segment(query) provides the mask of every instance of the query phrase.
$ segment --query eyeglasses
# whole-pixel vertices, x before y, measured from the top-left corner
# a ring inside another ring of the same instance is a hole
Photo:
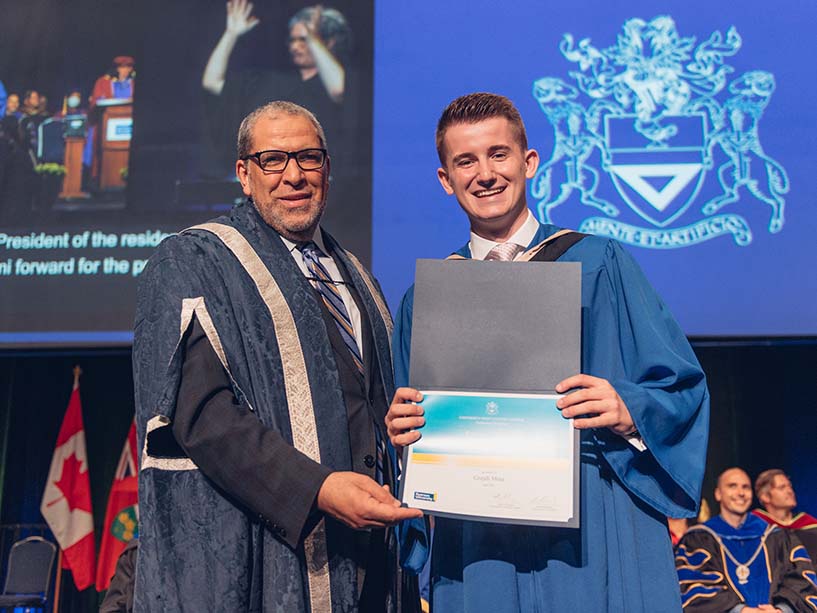
[[[294,152],[289,152],[278,150],[270,150],[260,151],[246,156],[242,158],[243,160],[254,159],[261,169],[266,172],[280,173],[285,170],[290,159],[294,159],[301,170],[306,171],[311,171],[321,169],[325,164],[327,157],[327,150],[320,148],[310,148]]]

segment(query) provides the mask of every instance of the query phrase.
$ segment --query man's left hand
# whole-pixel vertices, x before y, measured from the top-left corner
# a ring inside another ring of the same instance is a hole
[[[579,374],[565,379],[557,384],[556,391],[562,393],[574,388],[582,388],[561,398],[557,402],[557,407],[562,410],[562,415],[566,418],[582,417],[582,419],[574,419],[574,428],[583,429],[607,427],[618,435],[626,435],[632,433],[635,429],[634,422],[626,405],[613,386],[605,379],[583,374]]]

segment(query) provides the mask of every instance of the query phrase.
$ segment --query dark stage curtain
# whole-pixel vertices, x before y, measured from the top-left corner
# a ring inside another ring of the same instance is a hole
[[[133,389],[129,350],[50,355],[34,354],[0,357],[0,427],[3,431],[0,441],[0,474],[3,478],[0,508],[0,524],[44,523],[39,508],[56,440],[68,402],[73,383],[72,369],[77,363],[83,370],[80,385],[85,430],[97,548],[99,544],[109,491],[117,464],[134,412]],[[84,613],[98,610],[98,596],[93,586],[81,593],[75,589],[70,574],[63,575],[63,586],[60,607],[60,613]]]
[[[0,357],[0,457],[3,475],[0,523],[41,523],[39,505],[55,442],[71,390],[73,365],[82,366],[81,392],[89,462],[97,543],[100,539],[108,493],[121,449],[133,414],[133,388],[129,350],[76,354],[8,354]],[[817,340],[757,343],[696,341],[693,346],[708,376],[712,400],[711,433],[707,461],[704,493],[714,514],[718,510],[712,495],[716,475],[734,464],[745,468],[752,478],[768,467],[781,467],[793,478],[800,508],[817,515],[817,471],[813,468],[817,457]],[[98,605],[97,594],[92,588],[79,595],[66,574],[61,609],[63,613],[95,611]]]

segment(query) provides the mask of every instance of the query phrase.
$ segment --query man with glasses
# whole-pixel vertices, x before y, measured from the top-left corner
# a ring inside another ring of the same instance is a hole
[[[225,216],[185,231],[161,244],[141,277],[134,344],[134,366],[142,456],[140,479],[140,543],[135,608],[146,611],[397,611],[413,611],[418,603],[415,585],[397,571],[396,540],[390,525],[422,514],[401,507],[389,492],[395,481],[394,456],[382,426],[393,388],[389,339],[391,321],[376,280],[318,224],[327,202],[330,166],[323,129],[311,112],[290,102],[272,102],[247,115],[239,129],[236,174],[248,200]]]

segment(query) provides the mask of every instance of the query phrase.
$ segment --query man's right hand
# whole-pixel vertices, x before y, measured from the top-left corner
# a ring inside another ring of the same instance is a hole
[[[423,396],[417,389],[402,387],[396,390],[393,400],[385,419],[388,435],[393,446],[399,453],[402,447],[409,445],[419,440],[421,434],[415,430],[422,427],[425,423],[423,408],[416,403],[421,401]]]
[[[422,510],[401,507],[399,501],[392,497],[387,486],[380,486],[370,477],[354,472],[333,472],[326,478],[317,495],[317,505],[319,509],[354,529],[360,529],[392,525],[404,520],[423,517]]]
[[[323,5],[318,4],[313,7],[312,15],[309,21],[304,23],[305,26],[309,35],[319,40],[323,40],[320,34],[320,25],[323,9]]]
[[[255,27],[260,22],[257,17],[252,16],[253,4],[247,0],[229,0],[227,3],[227,12],[226,31],[236,37],[239,37],[245,34]]]

